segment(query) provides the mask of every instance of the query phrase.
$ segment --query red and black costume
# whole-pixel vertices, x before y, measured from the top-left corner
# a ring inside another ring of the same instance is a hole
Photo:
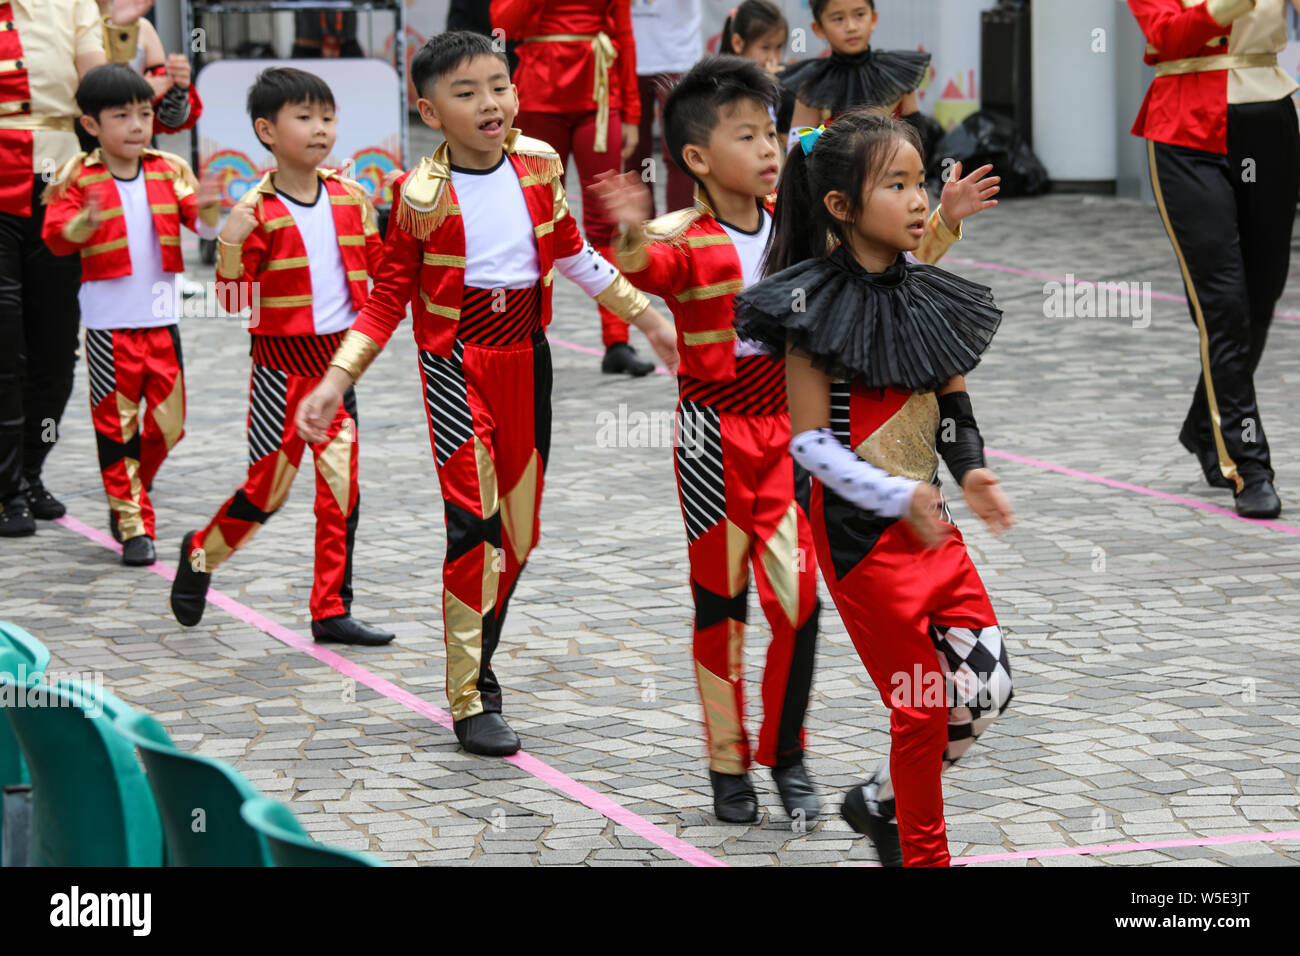
[[[1148,40],[1145,60],[1157,70],[1132,132],[1147,139],[1150,173],[1157,204],[1177,256],[1200,341],[1201,375],[1179,436],[1182,444],[1197,456],[1211,484],[1234,488],[1241,512],[1243,491],[1273,478],[1270,454],[1257,403],[1253,375],[1263,351],[1274,308],[1287,280],[1295,201],[1300,187],[1300,137],[1292,95],[1298,84],[1277,66],[1277,54],[1287,43],[1284,0],[1211,0],[1194,4],[1180,0],[1129,0],[1129,6]],[[1276,510],[1251,516],[1272,517]]]
[[[641,110],[629,0],[491,0],[492,27],[503,30],[508,39],[517,43],[519,62],[513,78],[519,91],[520,107],[515,123],[525,135],[549,143],[567,166],[569,154],[574,156],[583,193],[583,234],[605,258],[610,259],[616,225],[588,192],[600,173],[621,171],[622,126],[638,126]],[[606,308],[600,310],[604,346],[628,342],[627,324]]]
[[[509,131],[501,164],[491,170],[461,170],[452,166],[446,142],[394,185],[396,201],[372,295],[332,361],[357,379],[390,338],[411,307],[429,430],[445,511],[447,549],[442,571],[446,685],[451,714],[457,722],[502,709],[501,689],[491,666],[512,589],[540,535],[540,503],[550,443],[551,358],[544,331],[552,315],[552,286],[557,268],[581,284],[616,315],[629,319],[642,313],[649,302],[591,250],[580,234],[566,205],[561,158],[546,144]],[[496,265],[477,261],[468,239],[515,229],[515,214],[523,218],[522,235],[509,237],[533,256],[532,263],[490,286],[468,286],[465,277]],[[474,204],[466,206],[453,181],[457,174],[486,182],[496,193],[474,192]],[[517,183],[518,193],[505,194],[510,183]]]
[[[1011,679],[1006,649],[991,603],[957,531],[934,551],[923,548],[904,521],[858,507],[830,489],[822,472],[814,470],[811,505],[812,531],[822,572],[843,621],[891,716],[890,758],[868,785],[878,814],[887,818],[894,798],[905,865],[946,865],[948,861],[940,772],[959,758],[1011,698]],[[886,473],[936,485],[940,453],[959,482],[969,465],[969,438],[979,439],[964,391],[936,398],[935,390],[974,367],[1001,320],[988,289],[929,266],[900,260],[882,275],[868,274],[842,246],[826,258],[809,260],[778,272],[737,296],[739,333],[784,349],[787,343],[805,353],[832,378],[830,432],[836,442]],[[954,429],[940,429],[941,410],[954,420]]]
[[[219,241],[217,276],[225,285],[226,308],[233,313],[245,304],[253,309],[250,322],[252,364],[248,425],[249,469],[246,481],[190,543],[191,564],[208,575],[243,546],[286,500],[306,445],[294,426],[298,403],[316,387],[346,329],[320,331],[313,289],[323,276],[343,274],[353,314],[361,309],[368,296],[368,276],[376,270],[384,247],[363,186],[320,168],[318,202],[328,200],[339,257],[332,264],[324,255],[308,263],[308,246],[287,204],[295,201],[277,192],[271,171],[239,201],[254,207],[259,225],[239,247]],[[325,441],[309,445],[315,466],[315,561],[310,606],[313,622],[350,613],[352,554],[359,513],[357,408],[354,394],[350,389],[329,427]]]

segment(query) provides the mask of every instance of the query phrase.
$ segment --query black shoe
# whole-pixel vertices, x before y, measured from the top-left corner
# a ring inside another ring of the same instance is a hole
[[[753,787],[747,774],[726,774],[710,770],[709,775],[713,790],[715,815],[722,821],[732,823],[749,823],[757,820],[757,798]]]
[[[178,565],[170,593],[170,603],[172,611],[178,622],[187,627],[195,626],[201,621],[206,605],[206,594],[210,584],[211,574],[194,570],[190,556],[193,538],[197,532],[191,531],[182,540]]]
[[[122,563],[128,566],[149,566],[156,562],[156,555],[153,539],[146,535],[140,535],[126,540],[123,544]]]
[[[1271,519],[1279,516],[1281,509],[1281,503],[1274,488],[1272,481],[1267,478],[1259,478],[1248,481],[1245,487],[1235,496],[1235,505],[1238,515],[1248,518]]]
[[[109,527],[110,533],[114,540],[119,543],[123,542],[118,518],[117,514],[114,510],[110,509],[109,514]]]
[[[641,359],[630,344],[623,342],[609,346],[603,358],[601,367],[603,373],[611,374],[626,373],[634,377],[645,376],[654,370],[654,364]]]
[[[1195,452],[1206,481],[1212,488],[1235,489],[1234,483],[1225,477],[1220,469],[1217,452],[1213,449],[1202,449]]]
[[[461,745],[467,752],[487,756],[510,756],[520,749],[520,740],[499,712],[485,712],[454,722],[453,728]]]
[[[395,634],[380,629],[355,619],[348,612],[333,617],[312,621],[312,636],[318,642],[332,642],[357,645],[381,645],[386,644],[395,638]]]
[[[46,490],[40,478],[32,479],[28,479],[28,485],[25,494],[30,511],[36,519],[51,521],[66,516],[66,506]]]
[[[898,825],[870,812],[863,786],[859,785],[851,790],[841,807],[841,815],[854,831],[868,836],[874,845],[882,867],[891,868],[903,866],[903,862]]]
[[[821,802],[802,762],[785,768],[772,768],[772,776],[781,798],[784,809],[792,820],[801,819],[809,823],[819,818],[821,807]]]
[[[16,537],[33,535],[36,531],[36,524],[25,496],[20,494],[6,503],[0,516],[0,536],[9,537]]]

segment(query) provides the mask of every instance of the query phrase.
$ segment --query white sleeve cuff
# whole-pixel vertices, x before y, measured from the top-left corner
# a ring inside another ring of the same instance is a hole
[[[891,474],[864,460],[840,443],[828,428],[799,433],[792,438],[789,448],[794,459],[825,485],[841,497],[862,508],[885,517],[900,518],[910,509],[913,493],[920,482]]]

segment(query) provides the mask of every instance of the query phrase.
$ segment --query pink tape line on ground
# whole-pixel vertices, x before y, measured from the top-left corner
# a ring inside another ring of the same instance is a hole
[[[604,352],[599,349],[560,339],[548,337],[549,344],[590,355],[603,356]],[[656,374],[668,375],[673,374],[665,367],[657,364],[654,370]]]
[[[452,719],[449,713],[342,656],[333,652],[273,621],[216,589],[209,589],[209,602],[279,641],[316,659],[342,674],[448,729],[452,728]],[[569,797],[598,812],[658,847],[695,866],[728,866],[725,862],[674,835],[523,750],[504,759]],[[70,516],[64,516],[57,523],[119,554],[122,547],[108,535]],[[159,561],[148,569],[170,581],[175,577],[175,569]]]
[[[1142,486],[1116,480],[1051,463],[989,448],[985,450],[988,456],[1034,467],[1085,480],[1121,490],[1152,497],[1252,524],[1261,526],[1300,537],[1300,528],[1271,520],[1242,518],[1234,511],[1197,500],[1179,496]]]
[[[1067,282],[1070,277],[1049,274],[993,263],[954,257],[946,257],[943,262],[1016,275],[1061,282]],[[1104,289],[1114,287],[1117,283],[1101,282],[1074,278],[1074,286],[1094,286]],[[1187,303],[1186,297],[1167,293],[1151,292],[1151,298],[1169,301]],[[1300,314],[1284,312],[1275,312],[1274,317],[1295,320],[1300,320]]]
[[[1188,838],[1149,842],[1053,848],[954,858],[951,862],[955,865],[964,865],[1012,860],[1077,855],[1095,855],[1152,850],[1189,846],[1210,846],[1250,842],[1270,842],[1284,840],[1300,840],[1300,830],[1291,831],[1250,833],[1198,838]]]

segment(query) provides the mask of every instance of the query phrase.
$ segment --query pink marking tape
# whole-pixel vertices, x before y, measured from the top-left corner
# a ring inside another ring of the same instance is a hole
[[[279,641],[316,659],[342,674],[448,729],[452,728],[452,719],[449,713],[368,670],[362,666],[271,620],[233,598],[215,589],[209,589],[209,602]],[[728,866],[725,862],[676,836],[523,750],[506,760],[564,794],[630,830],[649,842],[696,866]],[[69,515],[56,522],[118,554],[122,547],[106,533],[85,524]],[[175,570],[159,561],[148,569],[170,581],[174,579]]]
[[[1160,841],[1052,848],[954,858],[951,862],[953,866],[1012,860],[1077,855],[1096,855],[1161,849],[1188,846],[1210,846],[1250,842],[1268,842],[1286,840],[1300,840],[1300,830],[1292,831],[1244,833],[1213,837],[1187,838]]]
[[[599,349],[547,336],[551,345],[559,346],[571,350],[591,355],[604,356],[604,351]],[[673,374],[665,367],[657,365],[654,370],[656,374],[668,375]]]

